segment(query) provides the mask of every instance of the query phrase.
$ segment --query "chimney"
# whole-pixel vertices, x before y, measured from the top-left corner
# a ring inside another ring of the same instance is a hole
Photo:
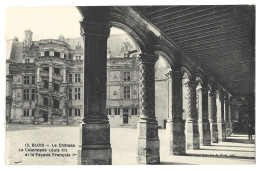
[[[25,30],[25,36],[23,44],[23,47],[28,48],[30,48],[32,44],[32,38],[33,32],[30,30]]]

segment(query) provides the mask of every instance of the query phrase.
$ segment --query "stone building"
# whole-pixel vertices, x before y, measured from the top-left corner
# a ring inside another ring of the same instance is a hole
[[[55,124],[79,124],[83,110],[83,46],[83,42],[82,38],[65,39],[62,35],[57,39],[47,39],[36,41],[32,41],[33,33],[29,30],[25,30],[25,38],[23,42],[19,42],[17,37],[8,42],[9,54],[7,61],[7,109],[11,110],[6,112],[7,121],[13,123]],[[111,35],[108,40],[107,63],[107,103],[106,107],[111,126],[119,126],[136,127],[139,115],[139,82],[138,77],[139,69],[137,62],[138,47],[135,46],[134,42],[125,35]],[[168,93],[167,82],[165,74],[168,70],[167,66],[163,61],[159,60],[156,66],[156,83],[158,91],[156,110],[159,126],[165,128],[167,116],[168,104],[166,97]],[[161,92],[164,92],[164,96],[162,96]]]

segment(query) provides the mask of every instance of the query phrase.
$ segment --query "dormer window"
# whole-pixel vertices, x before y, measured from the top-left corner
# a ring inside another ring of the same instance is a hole
[[[45,51],[44,54],[45,56],[49,56],[49,51]]]
[[[25,59],[25,63],[30,63],[30,59]]]
[[[54,52],[54,56],[56,57],[60,57],[60,53],[58,52]]]
[[[58,68],[54,68],[54,73],[59,74],[60,74],[60,69]]]

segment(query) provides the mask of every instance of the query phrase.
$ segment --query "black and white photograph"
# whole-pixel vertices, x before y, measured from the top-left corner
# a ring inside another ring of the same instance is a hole
[[[3,83],[2,91],[4,95],[2,106],[4,140],[4,165],[172,165],[207,165],[256,165],[255,131],[256,127],[256,98],[255,94],[256,74],[255,52],[256,32],[256,5],[251,3],[237,4],[186,5],[170,3],[159,5],[88,5],[87,0],[85,5],[67,6],[5,6],[4,40],[4,52],[2,57],[3,69],[1,79]]]

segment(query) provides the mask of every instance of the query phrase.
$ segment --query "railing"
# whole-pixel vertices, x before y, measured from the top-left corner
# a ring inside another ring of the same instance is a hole
[[[49,89],[45,88],[39,88],[39,93],[42,94],[48,94],[49,93]]]
[[[51,93],[51,95],[56,96],[64,96],[65,94],[65,93],[53,90],[49,93]]]
[[[40,74],[40,76],[45,77],[49,77],[49,73],[46,71],[41,71]]]
[[[49,105],[39,105],[39,109],[43,110],[48,111],[49,107]]]
[[[61,115],[62,117],[63,113],[63,110],[61,109],[53,108],[52,111],[53,115]]]
[[[63,79],[63,77],[59,74],[53,73],[53,79],[60,81],[64,80]]]

